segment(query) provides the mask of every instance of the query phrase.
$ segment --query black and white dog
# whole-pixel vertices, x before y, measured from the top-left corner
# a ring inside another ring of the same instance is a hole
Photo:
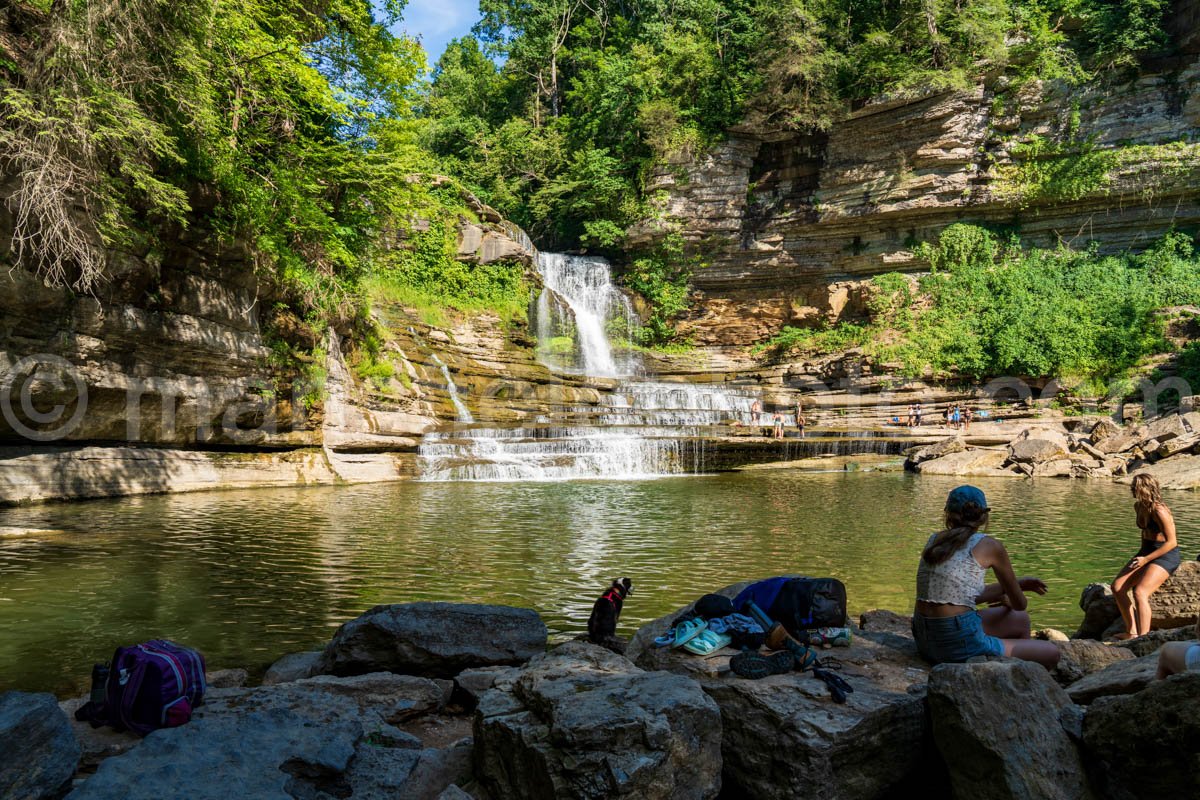
[[[620,653],[624,652],[624,643],[615,636],[616,628],[625,598],[632,593],[632,581],[627,577],[613,580],[609,589],[595,601],[588,623],[588,637],[589,641]]]

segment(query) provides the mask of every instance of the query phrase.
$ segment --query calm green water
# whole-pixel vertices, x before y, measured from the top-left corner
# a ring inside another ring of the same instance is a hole
[[[0,527],[60,529],[59,533],[0,538],[0,687],[68,693],[85,687],[92,661],[108,658],[116,645],[154,637],[169,637],[202,649],[212,669],[239,665],[260,670],[283,653],[319,647],[341,622],[375,604],[431,599],[512,604],[537,608],[555,635],[583,631],[593,601],[614,576],[630,575],[636,584],[621,621],[625,633],[709,590],[743,579],[789,572],[839,576],[847,585],[852,613],[876,607],[910,610],[919,548],[936,525],[946,492],[960,481],[892,473],[803,473],[779,470],[678,479],[526,484],[401,484],[295,490],[264,490],[137,498],[0,511]],[[980,482],[994,510],[992,532],[1007,543],[1019,573],[1043,576],[1052,590],[1030,604],[1036,625],[1073,629],[1081,617],[1077,604],[1080,588],[1092,580],[1110,578],[1138,547],[1128,489],[1104,482],[999,480]],[[1176,514],[1185,556],[1194,556],[1200,544],[1190,522],[1200,516],[1200,496],[1180,492],[1167,497]]]

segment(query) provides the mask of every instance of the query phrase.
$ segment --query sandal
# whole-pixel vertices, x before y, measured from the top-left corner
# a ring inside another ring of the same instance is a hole
[[[741,677],[754,680],[761,679],[776,674],[782,674],[793,669],[795,664],[795,658],[790,652],[781,651],[768,656],[749,650],[744,650],[730,659],[731,670]]]
[[[818,665],[813,667],[813,676],[823,681],[826,685],[833,701],[840,704],[846,702],[848,694],[854,691],[853,687],[843,678],[828,668]]]
[[[676,626],[674,633],[674,638],[671,646],[675,648],[681,647],[691,641],[707,629],[707,621],[701,618],[694,618]]]
[[[683,645],[683,649],[691,653],[704,656],[709,655],[731,644],[733,639],[727,634],[719,634],[714,631],[705,629]]]

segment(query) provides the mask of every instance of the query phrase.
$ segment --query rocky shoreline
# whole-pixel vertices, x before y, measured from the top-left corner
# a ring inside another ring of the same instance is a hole
[[[578,639],[549,647],[546,626],[535,611],[508,607],[428,602],[379,606],[342,625],[324,650],[285,656],[270,667],[259,686],[247,686],[246,670],[211,671],[205,702],[184,727],[156,731],[144,739],[75,721],[71,713],[87,698],[58,701],[50,694],[0,693],[0,796],[26,798],[158,798],[177,795],[225,800],[232,790],[248,797],[310,800],[399,797],[423,800],[530,798],[789,798],[804,796],[850,800],[901,797],[915,790],[930,798],[1106,798],[1195,796],[1200,778],[1191,767],[1200,752],[1200,673],[1155,681],[1156,651],[1163,642],[1192,638],[1200,601],[1200,563],[1188,561],[1154,598],[1155,620],[1170,626],[1130,642],[1101,643],[1117,612],[1105,584],[1092,584],[1082,593],[1083,622],[1073,638],[1052,630],[1035,634],[1058,642],[1063,655],[1055,671],[1007,658],[931,668],[918,656],[906,615],[871,610],[858,617],[851,646],[821,652],[855,688],[845,704],[836,704],[812,673],[789,673],[751,682],[729,671],[730,649],[702,658],[651,644],[683,609],[641,627],[622,656]],[[718,590],[731,598],[746,582]]]
[[[905,464],[905,469],[923,474],[975,477],[1033,477],[1112,478],[1128,483],[1134,474],[1143,472],[1153,475],[1166,489],[1193,489],[1200,486],[1200,412],[1185,410],[1164,415],[1146,423],[1120,426],[1108,418],[1066,418],[1060,422],[1031,424],[1005,444],[974,444],[962,435],[953,435],[933,444],[909,450]]]

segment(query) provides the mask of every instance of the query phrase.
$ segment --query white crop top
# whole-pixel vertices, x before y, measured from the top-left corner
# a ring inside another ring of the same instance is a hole
[[[922,557],[917,572],[917,599],[931,603],[960,605],[970,607],[976,606],[976,599],[984,589],[986,569],[980,565],[973,555],[973,548],[987,535],[980,532],[974,534],[944,562],[931,566]],[[927,543],[927,548],[937,534],[933,534]]]

